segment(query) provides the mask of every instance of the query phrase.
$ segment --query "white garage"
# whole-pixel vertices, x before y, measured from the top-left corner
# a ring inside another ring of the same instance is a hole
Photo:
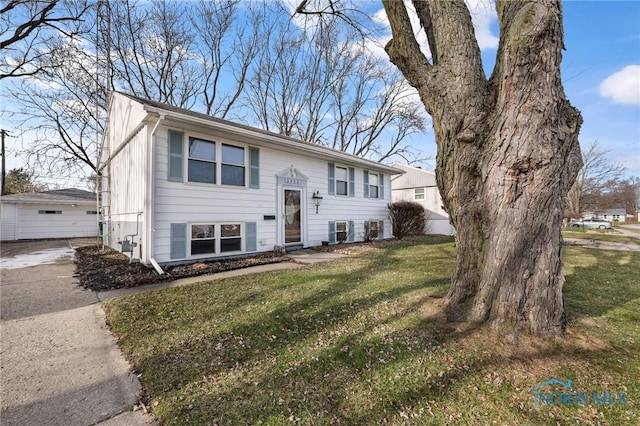
[[[4,241],[30,239],[67,238],[82,237],[96,237],[98,233],[98,219],[96,203],[96,195],[91,192],[73,188],[33,193],[16,194],[0,197],[0,239]]]

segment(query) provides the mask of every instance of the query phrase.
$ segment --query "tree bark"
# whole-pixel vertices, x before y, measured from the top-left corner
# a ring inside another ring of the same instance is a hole
[[[578,140],[581,115],[566,99],[560,77],[561,51],[563,47],[562,13],[560,3],[553,0],[526,1],[498,0],[496,6],[500,23],[500,40],[494,71],[489,79],[485,75],[469,12],[463,0],[447,1],[413,1],[416,11],[427,33],[432,57],[430,61],[422,54],[414,36],[404,4],[394,0],[384,0],[384,4],[391,24],[393,38],[386,47],[389,56],[419,93],[433,120],[438,149],[436,175],[443,202],[457,231],[457,264],[445,306],[450,319],[489,323],[499,331],[516,339],[520,331],[547,337],[564,335],[566,318],[562,292],[564,277],[560,228],[562,223],[564,200],[582,164]]]

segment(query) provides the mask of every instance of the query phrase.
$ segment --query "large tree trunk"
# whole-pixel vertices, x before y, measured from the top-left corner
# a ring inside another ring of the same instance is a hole
[[[414,1],[415,8],[428,36],[432,58],[430,63],[419,51],[402,1],[384,1],[394,36],[387,46],[387,52],[409,81],[418,91],[433,120],[438,149],[436,175],[444,204],[457,231],[457,263],[446,305],[450,319],[488,322],[498,330],[515,338],[522,331],[542,336],[564,335],[565,311],[562,294],[564,278],[560,229],[565,198],[581,165],[578,134],[582,120],[579,112],[566,100],[560,77],[561,51],[563,47],[562,16],[559,2],[550,0],[531,1],[497,0],[501,34],[495,69],[489,80],[484,74],[470,16],[464,1]]]

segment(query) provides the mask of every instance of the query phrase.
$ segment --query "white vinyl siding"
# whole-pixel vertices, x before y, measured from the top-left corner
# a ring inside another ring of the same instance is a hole
[[[18,209],[16,204],[10,203],[0,203],[0,218],[1,222],[0,233],[0,240],[5,241],[17,240],[17,230],[18,220],[17,213]]]
[[[2,240],[27,239],[65,238],[88,237],[95,237],[98,233],[98,228],[96,216],[86,214],[88,206],[64,204],[52,205],[22,203],[20,204],[7,204],[2,206]]]
[[[363,191],[362,168],[353,170],[356,178],[353,183],[355,196],[330,196],[329,161],[309,157],[305,155],[261,146],[259,150],[259,189],[224,185],[178,184],[166,180],[168,151],[167,133],[162,127],[157,131],[155,155],[154,230],[154,254],[159,263],[170,262],[170,224],[175,222],[229,224],[237,223],[244,224],[243,252],[270,252],[278,242],[278,222],[281,218],[265,219],[278,214],[277,175],[293,166],[308,177],[306,190],[301,195],[307,219],[303,244],[307,246],[317,246],[328,239],[328,222],[343,218],[353,221],[355,230],[362,230],[366,220],[386,217],[386,204],[390,201],[389,196],[379,199],[366,199],[360,195]],[[316,189],[324,197],[317,213],[311,197]],[[242,145],[217,135],[214,140],[219,144]],[[362,232],[354,232],[354,240],[362,240]],[[349,176],[349,165],[334,164],[347,169],[347,181]],[[236,252],[222,253],[218,252],[212,257],[227,255]],[[207,134],[199,134],[198,137],[207,138]],[[392,235],[389,227],[387,234]]]

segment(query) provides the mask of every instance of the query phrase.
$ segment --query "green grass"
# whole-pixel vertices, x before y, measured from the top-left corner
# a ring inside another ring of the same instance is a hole
[[[138,370],[154,413],[163,424],[279,425],[284,424],[402,424],[413,425],[478,424],[638,424],[640,395],[640,287],[637,276],[640,253],[612,252],[574,247],[566,248],[567,281],[564,294],[571,317],[568,338],[549,341],[523,337],[517,348],[483,327],[444,323],[439,312],[454,265],[455,250],[450,240],[434,240],[429,244],[404,243],[300,270],[255,275],[135,295],[105,303],[109,320],[122,348]],[[625,391],[630,401],[625,405],[545,406],[534,407],[532,387],[550,378],[571,379],[575,388],[588,391]]]
[[[640,245],[640,238],[636,238],[617,234],[615,230],[599,230],[591,229],[583,231],[581,228],[567,228],[562,230],[562,234],[564,238],[590,239],[598,241],[604,241],[618,243]]]

